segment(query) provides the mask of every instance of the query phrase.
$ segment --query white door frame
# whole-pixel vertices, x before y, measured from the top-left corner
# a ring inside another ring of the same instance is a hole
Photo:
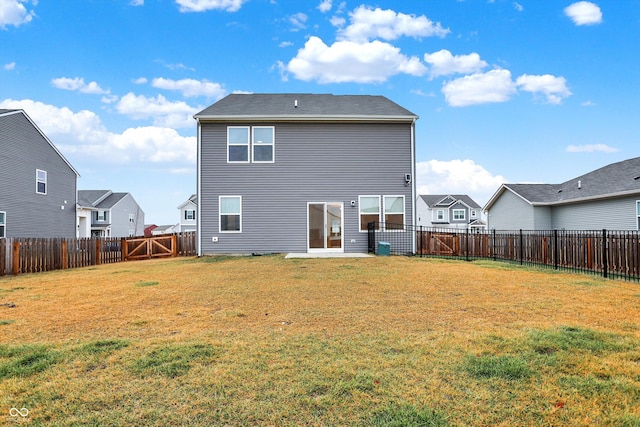
[[[307,205],[307,252],[337,252],[341,253],[344,252],[344,202],[308,202]],[[311,241],[310,236],[310,221],[309,217],[311,205],[324,205],[323,234],[323,248],[310,248]],[[331,234],[327,222],[327,214],[329,205],[339,206],[340,210],[340,220],[339,224],[335,224],[339,227],[340,241],[340,248],[334,248],[328,247],[327,241],[328,241],[327,237],[328,233]]]

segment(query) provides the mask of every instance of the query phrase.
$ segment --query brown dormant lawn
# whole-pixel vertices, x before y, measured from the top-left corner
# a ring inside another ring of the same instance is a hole
[[[326,426],[497,425],[640,426],[640,285],[590,276],[526,269],[506,264],[391,257],[356,259],[285,259],[281,256],[172,259],[122,263],[90,268],[0,278],[0,423],[43,425],[219,425]]]

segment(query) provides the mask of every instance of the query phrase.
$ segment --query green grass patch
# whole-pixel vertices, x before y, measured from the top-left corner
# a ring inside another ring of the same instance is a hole
[[[15,323],[15,321],[10,319],[0,319],[0,326],[5,325],[9,325]]]
[[[128,340],[116,339],[106,339],[104,340],[99,340],[87,343],[81,347],[81,352],[86,354],[97,355],[106,353],[110,353],[128,347],[130,343]]]
[[[527,361],[519,357],[507,355],[496,356],[494,355],[480,355],[476,356],[468,356],[465,361],[464,365],[464,369],[475,378],[498,378],[506,380],[517,380],[529,378],[533,373]]]
[[[448,425],[447,418],[437,412],[430,409],[418,409],[413,406],[408,404],[400,405],[389,405],[385,408],[377,411],[370,417],[365,418],[362,424],[364,426],[387,427],[443,427]]]
[[[145,282],[140,282],[136,284],[136,287],[148,287],[160,285],[158,281],[143,281]]]
[[[187,374],[195,364],[209,362],[213,361],[216,354],[215,348],[209,344],[199,343],[193,343],[191,344],[169,345],[163,345],[153,349],[145,354],[133,363],[131,367],[132,371],[141,376],[158,375],[173,378]]]
[[[0,347],[0,379],[8,378],[29,376],[44,371],[57,363],[61,360],[61,355],[57,352],[45,346],[41,345],[8,346],[4,345]]]
[[[609,334],[578,327],[567,326],[563,326],[559,328],[548,330],[539,330],[530,332],[528,338],[528,344],[536,353],[543,354],[552,354],[559,351],[570,352],[586,352],[594,354],[601,354],[620,351],[625,347],[622,337],[613,334]]]

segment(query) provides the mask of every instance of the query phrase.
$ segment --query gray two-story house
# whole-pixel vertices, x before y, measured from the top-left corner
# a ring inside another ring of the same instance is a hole
[[[640,156],[626,160],[610,164],[560,184],[503,184],[485,205],[484,209],[487,215],[489,228],[497,230],[549,230],[553,229],[580,230],[640,230]]]
[[[403,234],[403,226],[414,222],[415,127],[416,115],[382,96],[310,94],[231,94],[195,115],[198,128],[197,196],[198,254],[235,253],[332,252],[354,253],[367,251],[367,224],[374,221],[379,229],[388,228]]]
[[[120,237],[143,236],[145,229],[144,222],[145,214],[131,194],[124,192],[113,192],[109,190],[79,190],[78,195],[78,237]]]
[[[23,110],[15,109],[0,109],[0,237],[76,237],[76,194],[78,173],[47,137]]]
[[[419,195],[417,199],[416,208],[417,221],[416,225],[425,227],[482,230],[487,226],[481,218],[481,208],[469,195],[433,195]]]

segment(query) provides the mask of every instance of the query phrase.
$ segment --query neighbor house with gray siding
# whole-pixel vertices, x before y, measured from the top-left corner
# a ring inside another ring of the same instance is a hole
[[[484,207],[487,217],[488,228],[497,230],[549,230],[553,229],[580,230],[640,230],[640,157],[611,164],[560,184],[503,184]]]
[[[0,237],[76,237],[76,194],[78,173],[25,112],[19,109],[0,109]]]
[[[415,183],[415,127],[416,115],[382,96],[309,94],[231,94],[194,116],[198,127],[197,160],[197,216],[198,254],[235,253],[336,252],[354,253],[367,251],[367,223],[374,222],[381,228],[394,228],[414,223]]]
[[[417,220],[416,225],[425,227],[442,228],[466,229],[473,230],[484,230],[486,226],[481,217],[481,208],[472,198],[467,195],[430,195],[419,195],[416,204],[416,212]]]
[[[120,237],[143,236],[145,231],[144,219],[145,214],[131,194],[126,192],[114,192],[110,190],[79,190],[78,195],[78,237]]]

